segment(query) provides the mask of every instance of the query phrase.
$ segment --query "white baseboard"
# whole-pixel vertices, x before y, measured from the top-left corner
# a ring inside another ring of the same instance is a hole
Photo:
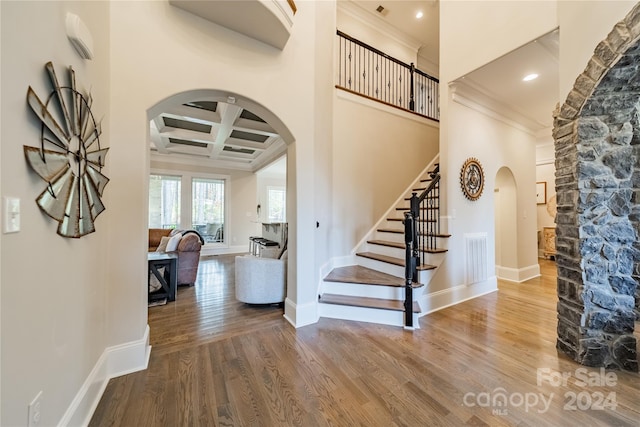
[[[285,301],[285,312],[284,316],[287,321],[296,328],[297,328],[316,323],[318,322],[318,306],[317,302],[314,302],[302,305],[298,305],[293,301],[288,298]]]
[[[143,337],[139,340],[107,348],[104,351],[63,416],[58,426],[84,426],[88,425],[110,379],[123,375],[142,370],[147,369],[151,348],[149,344],[149,326],[147,325]]]
[[[475,283],[471,285],[462,285],[436,292],[430,293],[426,293],[418,300],[421,308],[421,316],[434,312],[483,295],[497,291],[497,278],[494,276],[482,282]]]
[[[527,280],[540,276],[540,271],[539,264],[535,264],[524,268],[518,269],[509,268],[496,265],[496,276],[502,280],[513,281],[511,282],[521,283]]]

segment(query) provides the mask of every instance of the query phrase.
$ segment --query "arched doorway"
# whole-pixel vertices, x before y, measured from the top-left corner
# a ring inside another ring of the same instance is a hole
[[[517,208],[517,189],[515,179],[511,170],[506,167],[502,167],[497,172],[495,181],[494,198],[495,224],[495,253],[496,275],[501,279],[514,281],[518,281],[518,243],[517,239],[518,233]]]
[[[640,209],[640,79],[637,68],[640,58],[640,27],[631,24],[640,19],[640,5],[637,5],[598,46],[586,69],[578,78],[566,101],[555,114],[554,131],[556,158],[557,217],[558,311],[558,348],[581,364],[638,371],[638,362],[634,323],[639,307],[638,286],[640,251],[638,246]]]
[[[180,223],[181,228],[193,228],[205,238],[207,255],[246,252],[250,235],[259,235],[261,218],[256,211],[256,197],[246,195],[247,191],[241,191],[236,184],[226,185],[234,176],[229,170],[241,170],[243,184],[260,169],[285,156],[287,163],[285,169],[295,169],[295,156],[286,156],[289,144],[294,143],[294,138],[284,123],[268,108],[240,94],[214,89],[199,89],[180,93],[167,97],[147,110],[148,132],[147,138],[152,149],[165,156],[158,163],[167,164],[174,162],[179,163],[179,180],[184,181],[187,176],[188,185],[182,185],[181,195],[184,200],[178,209],[183,214]],[[234,215],[223,215],[224,220],[216,219],[197,224],[192,217],[194,201],[191,197],[192,185],[214,186],[214,181],[221,181],[222,193],[236,204]],[[295,209],[286,209],[288,226],[295,228]],[[295,174],[285,177],[286,192],[295,187]],[[246,224],[236,240],[233,226],[234,222]],[[217,247],[222,248],[222,252],[212,252],[213,246]],[[216,175],[217,171],[227,171]]]

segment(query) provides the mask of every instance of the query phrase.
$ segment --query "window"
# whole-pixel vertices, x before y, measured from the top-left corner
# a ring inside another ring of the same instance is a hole
[[[222,246],[226,245],[225,235],[227,219],[228,176],[219,175],[201,176],[194,176],[187,172],[176,175],[171,175],[172,171],[155,170],[150,176],[149,185],[149,228],[166,228],[193,229],[199,232],[207,244]]]
[[[192,225],[203,237],[207,243],[220,242],[224,242],[225,204],[225,181],[221,179],[192,178]]]
[[[180,207],[181,177],[177,176],[161,175],[151,175],[149,182],[149,228],[177,228],[180,223]]]
[[[274,187],[270,186],[268,189],[268,202],[267,206],[268,210],[268,222],[286,222],[286,191],[284,187]]]

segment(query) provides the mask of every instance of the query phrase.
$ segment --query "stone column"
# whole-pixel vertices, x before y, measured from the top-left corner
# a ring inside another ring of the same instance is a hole
[[[635,317],[640,317],[639,300],[640,255],[639,230],[640,208],[640,113],[638,107],[640,100],[640,9],[637,5],[623,22],[619,23],[604,42],[600,43],[586,69],[579,77],[565,104],[556,112],[553,132],[556,148],[556,187],[558,208],[556,217],[558,285],[558,335],[557,348],[584,365],[638,371],[638,363],[634,325]]]

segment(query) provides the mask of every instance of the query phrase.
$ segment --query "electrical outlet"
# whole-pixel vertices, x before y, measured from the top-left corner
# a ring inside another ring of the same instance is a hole
[[[28,406],[28,427],[35,427],[40,425],[41,415],[41,409],[42,391],[40,391]]]

